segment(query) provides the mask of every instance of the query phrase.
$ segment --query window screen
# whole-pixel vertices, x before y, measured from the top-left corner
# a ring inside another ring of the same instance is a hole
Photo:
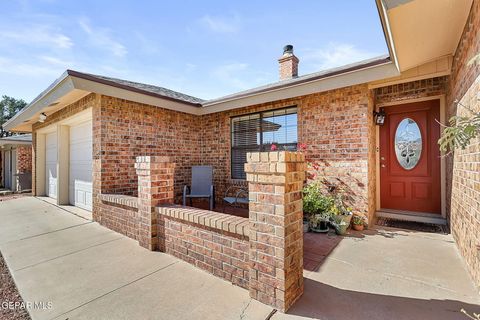
[[[275,144],[279,150],[284,150],[295,151],[296,149],[298,140],[297,135],[297,107],[291,107],[285,109],[270,111],[231,118],[231,166],[232,178],[237,179],[245,179],[244,165],[246,161],[246,156],[247,152],[263,151],[270,151],[271,145]]]

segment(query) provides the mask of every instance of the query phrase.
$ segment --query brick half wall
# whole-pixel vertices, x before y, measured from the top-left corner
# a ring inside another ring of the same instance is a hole
[[[173,206],[175,207],[159,207],[160,220],[164,220],[160,224],[158,233],[163,239],[165,252],[170,254],[214,275],[241,287],[248,289],[249,277],[249,258],[248,219],[199,209]]]
[[[112,230],[122,234],[137,241],[139,237],[138,222],[139,218],[138,209],[138,198],[124,195],[100,194],[99,196],[100,200],[96,205],[96,214],[102,218],[99,222],[104,226]]]

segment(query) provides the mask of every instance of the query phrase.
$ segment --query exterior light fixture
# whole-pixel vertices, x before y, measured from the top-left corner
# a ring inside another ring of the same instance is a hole
[[[39,122],[43,123],[45,121],[47,117],[47,116],[45,113],[41,113],[39,117]]]
[[[375,111],[373,112],[374,116],[374,120],[376,125],[382,126],[383,125],[385,121],[386,115],[384,108],[380,108],[380,110],[379,112]]]

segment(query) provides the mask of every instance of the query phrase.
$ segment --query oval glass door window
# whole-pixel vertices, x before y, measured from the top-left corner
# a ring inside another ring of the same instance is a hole
[[[396,131],[395,136],[395,151],[397,159],[399,163],[404,169],[409,170],[413,169],[418,163],[420,159],[422,150],[422,138],[419,126],[415,121],[409,118],[404,118],[399,124]]]

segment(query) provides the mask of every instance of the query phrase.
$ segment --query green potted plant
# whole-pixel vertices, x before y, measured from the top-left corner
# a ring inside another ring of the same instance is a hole
[[[303,190],[303,205],[304,217],[308,222],[310,230],[317,232],[328,232],[328,226],[329,220],[331,216],[331,208],[334,202],[332,196],[326,196],[322,194],[320,184],[313,182],[306,185]]]
[[[328,211],[324,211],[324,212],[312,215],[309,222],[310,222],[310,229],[314,232],[321,233],[325,233],[329,231],[329,221],[330,215]]]
[[[332,215],[331,222],[332,226],[334,227],[337,234],[342,235],[346,234],[346,232],[350,224],[352,217],[352,212],[351,208],[345,206],[343,199],[343,196],[339,195],[335,197],[334,202],[331,208]]]
[[[353,224],[353,229],[357,231],[362,231],[364,228],[364,217],[359,215],[354,215],[353,218],[352,222]]]

